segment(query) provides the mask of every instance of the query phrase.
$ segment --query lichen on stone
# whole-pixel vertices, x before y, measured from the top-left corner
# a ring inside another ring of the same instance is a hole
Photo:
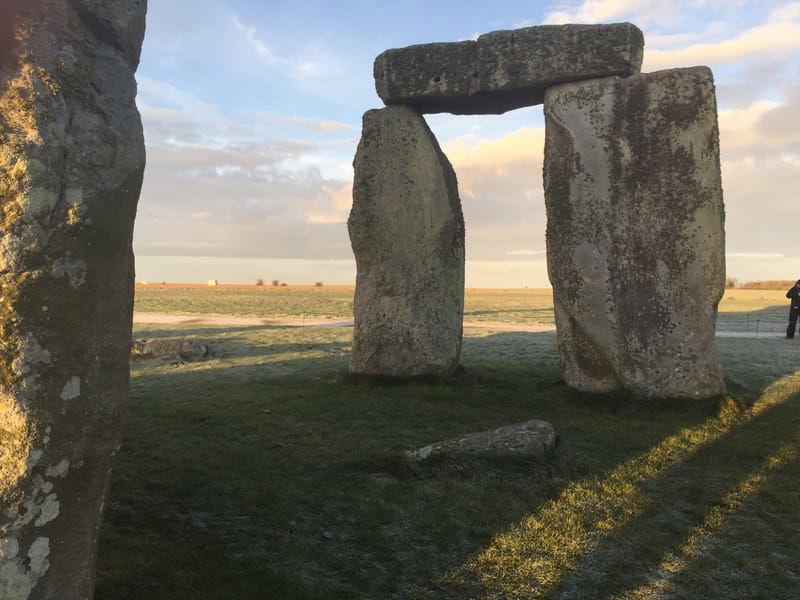
[[[17,483],[27,474],[28,459],[31,453],[36,434],[35,426],[31,423],[25,410],[20,407],[17,399],[7,393],[0,392],[0,500],[4,507],[18,499]]]

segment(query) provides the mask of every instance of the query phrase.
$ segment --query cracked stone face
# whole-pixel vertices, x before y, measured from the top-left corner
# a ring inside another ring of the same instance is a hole
[[[464,293],[464,224],[454,171],[424,120],[415,110],[404,105],[369,111],[364,115],[362,136],[354,162],[355,172],[352,210],[347,224],[357,265],[357,283],[354,304],[355,327],[350,369],[352,373],[405,377],[426,375],[439,376],[451,374],[457,366],[461,346]]]
[[[4,4],[0,35],[0,346],[0,598],[11,600],[34,598],[84,598],[92,596],[96,539],[113,456],[119,443],[120,421],[126,400],[133,289],[132,229],[145,161],[141,123],[135,104],[136,84],[133,76],[144,34],[145,0],[11,0]]]
[[[724,220],[715,93],[712,74],[706,66],[564,84],[547,89],[545,101],[546,137],[544,172],[549,277],[553,286],[559,351],[565,380],[569,385],[585,391],[602,392],[624,389],[643,396],[669,398],[705,398],[725,392],[714,339],[716,311],[724,290]]]

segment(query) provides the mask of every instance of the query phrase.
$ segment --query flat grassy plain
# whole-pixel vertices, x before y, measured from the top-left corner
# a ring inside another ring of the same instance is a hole
[[[165,287],[148,285],[137,286],[135,310],[142,312],[190,315],[195,314],[217,314],[271,318],[329,318],[339,320],[352,320],[353,287],[334,288],[261,286],[219,287]],[[468,322],[492,322],[508,324],[543,324],[550,325],[554,324],[552,290],[545,288],[528,289],[466,289],[464,319]],[[726,331],[785,331],[788,314],[788,303],[784,292],[771,290],[731,289],[726,291],[719,308],[718,329]]]
[[[464,341],[461,372],[447,382],[394,385],[355,383],[346,376],[352,328],[227,327],[186,325],[136,325],[135,338],[186,336],[207,340],[213,352],[207,361],[175,365],[158,359],[133,361],[130,406],[123,444],[115,468],[99,554],[97,599],[254,598],[296,599],[739,598],[796,598],[800,583],[800,342],[777,339],[718,339],[730,394],[724,398],[701,403],[645,403],[619,395],[601,396],[577,393],[561,383],[553,333],[470,331]],[[412,466],[403,451],[462,434],[529,419],[549,419],[559,434],[559,446],[544,459],[499,456],[479,458],[445,457]],[[733,300],[747,312],[763,300]]]

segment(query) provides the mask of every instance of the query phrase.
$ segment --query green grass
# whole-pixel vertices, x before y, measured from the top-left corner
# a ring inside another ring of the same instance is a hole
[[[135,297],[135,310],[139,312],[181,314],[217,314],[258,317],[297,318],[318,318],[329,317],[344,320],[352,320],[353,291],[319,288],[311,290],[300,290],[265,287],[258,289],[193,288],[145,288],[137,287]]]
[[[720,304],[717,322],[717,329],[721,331],[778,332],[785,332],[788,323],[789,303],[784,291],[768,290],[730,289],[725,294]]]
[[[135,309],[140,312],[184,314],[231,314],[267,318],[329,318],[352,321],[353,290],[327,289],[299,290],[265,287],[260,289],[191,288],[136,288]],[[552,293],[549,289],[468,290],[465,294],[464,319],[468,322],[493,322],[507,324],[554,324]],[[717,329],[723,331],[776,332],[785,331],[788,317],[788,302],[783,291],[728,289],[719,307]]]
[[[443,384],[357,385],[345,377],[352,329],[260,327],[236,328],[184,326],[136,326],[135,337],[189,335],[209,340],[213,354],[209,361],[177,365],[155,360],[135,361],[124,442],[115,467],[99,555],[97,599],[254,598],[436,598],[794,598],[800,585],[800,465],[797,460],[800,414],[800,344],[777,339],[719,339],[719,346],[731,396],[719,402],[665,406],[577,393],[561,384],[553,333],[471,332],[464,341],[461,373]],[[546,459],[444,457],[416,468],[404,461],[402,451],[461,434],[531,418],[551,420],[561,443]]]
[[[136,289],[135,310],[142,312],[181,314],[234,314],[240,316],[266,317],[309,318],[329,317],[345,320],[352,320],[353,291],[337,289],[287,289],[266,287],[259,289],[193,288],[141,288]],[[541,289],[511,289],[507,290],[468,290],[465,299],[465,319],[470,321],[550,324],[554,322],[551,290]]]

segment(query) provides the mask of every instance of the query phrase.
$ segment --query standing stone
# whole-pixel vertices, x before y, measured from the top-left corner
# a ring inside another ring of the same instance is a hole
[[[135,104],[136,86],[134,75],[144,32],[146,0],[12,0],[4,4],[0,28],[0,358],[0,599],[90,599],[93,594],[96,546],[113,456],[119,444],[121,419],[127,397],[134,268],[131,246],[133,225],[145,162],[142,126]]]
[[[373,66],[377,93],[386,104],[409,104],[424,113],[450,112],[457,114],[501,114],[511,109],[543,103],[546,87],[565,82],[616,75],[625,76],[640,72],[644,44],[642,31],[628,22],[604,25],[549,25],[497,31],[479,36],[476,41],[424,44],[388,50],[377,57]]]
[[[455,173],[423,118],[413,109],[401,105],[365,112],[362,136],[354,162],[355,172],[352,210],[347,224],[357,265],[357,283],[354,304],[355,327],[350,372],[400,377],[429,375],[444,376],[451,374],[458,364],[461,344],[464,294],[464,226]]]
[[[553,286],[559,350],[566,383],[576,388],[597,393],[625,389],[642,396],[669,398],[701,398],[723,393],[725,389],[714,340],[717,306],[723,294],[725,277],[723,212],[716,105],[712,73],[706,66],[564,84],[548,89],[545,100],[546,134],[544,176],[547,217],[548,272]]]

